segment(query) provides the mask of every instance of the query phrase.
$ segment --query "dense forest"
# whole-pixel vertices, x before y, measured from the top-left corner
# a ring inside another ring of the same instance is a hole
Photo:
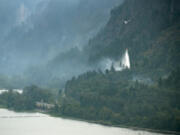
[[[65,90],[60,90],[58,96],[56,96],[50,92],[50,90],[43,89],[36,86],[31,86],[24,88],[23,94],[19,94],[12,91],[6,93],[0,94],[0,106],[19,111],[32,111],[38,109],[35,102],[41,102],[43,99],[43,102],[53,104],[56,106],[50,110],[43,110],[48,112],[51,114],[58,116],[63,116],[82,119],[91,121],[96,122],[107,125],[121,126],[134,127],[138,127],[152,129],[176,131],[180,131],[180,117],[180,98],[179,100],[180,92],[179,93],[180,85],[180,68],[174,69],[168,77],[163,79],[161,78],[156,82],[150,83],[144,79],[135,80],[129,78],[132,78],[130,70],[125,70],[121,72],[116,72],[112,66],[112,70],[108,70],[104,73],[100,71],[94,71],[88,72],[70,80],[66,84]]]
[[[49,90],[40,88],[36,86],[32,85],[33,86],[25,87],[22,94],[15,92],[12,90],[11,90],[0,95],[0,106],[3,107],[10,109],[12,109],[18,111],[32,111],[36,109],[37,109],[36,102],[40,102],[42,101],[48,103],[54,103],[55,101],[55,96]]]
[[[123,125],[130,126],[165,130],[169,130],[180,131],[180,118],[179,120],[180,112],[180,101],[179,97],[180,95],[179,88],[180,81],[179,77],[180,73],[180,68],[173,71],[167,79],[161,79],[156,83],[149,85],[137,80],[124,80],[125,76],[131,71],[116,72],[112,70],[105,73],[99,72],[89,72],[71,80],[67,82],[66,86],[65,95],[61,92],[62,104],[63,105],[58,112],[63,115],[68,116],[89,120],[96,121],[104,124],[113,125]]]
[[[98,35],[89,41],[89,44],[86,49],[89,54],[89,61],[93,63],[95,61],[99,61],[104,58],[109,58],[116,59],[122,56],[126,48],[128,48],[131,59],[132,70],[133,70],[137,73],[147,74],[153,78],[155,77],[159,77],[171,71],[175,67],[179,66],[180,53],[179,55],[180,49],[179,45],[180,41],[179,34],[180,36],[180,23],[179,25],[180,17],[180,4],[178,0],[147,0],[149,1],[141,0],[126,0],[123,4],[116,8],[111,11],[111,17],[105,28],[100,31]]]
[[[126,0],[123,4],[111,11],[111,18],[105,27],[94,38],[89,41],[89,45],[84,49],[89,55],[89,62],[93,65],[105,58],[110,58],[115,60],[121,57],[126,48],[128,48],[131,61],[131,69],[118,72],[112,66],[111,69],[104,72],[100,71],[95,71],[84,73],[84,74],[74,78],[66,83],[65,92],[61,94],[63,98],[61,102],[62,106],[58,113],[64,115],[89,120],[97,121],[101,123],[112,125],[122,125],[165,130],[180,131],[180,118],[180,102],[178,97],[180,96],[179,86],[180,82],[180,70],[179,66],[180,52],[180,4],[178,0],[153,0],[149,1],[141,0]]]

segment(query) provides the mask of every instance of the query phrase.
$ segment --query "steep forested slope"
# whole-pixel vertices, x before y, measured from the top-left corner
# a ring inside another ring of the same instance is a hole
[[[104,57],[110,57],[114,59],[122,55],[125,49],[128,48],[130,55],[131,60],[132,68],[139,71],[146,70],[151,71],[155,69],[162,70],[162,72],[167,71],[172,67],[170,65],[178,66],[177,60],[180,59],[178,50],[180,49],[179,44],[180,30],[179,26],[180,14],[180,1],[176,0],[126,0],[124,4],[116,8],[111,11],[111,18],[106,26],[96,37],[89,41],[89,45],[87,49],[90,55],[90,61],[92,62],[97,61]]]
[[[65,116],[69,116],[98,122],[113,125],[122,125],[156,129],[165,130],[180,131],[180,118],[179,120],[180,112],[179,89],[180,77],[180,65],[179,61],[180,57],[180,1],[176,0],[126,0],[123,5],[117,7],[111,11],[111,17],[107,25],[100,31],[98,35],[89,41],[89,45],[84,49],[89,55],[89,62],[93,64],[100,61],[104,58],[116,59],[122,56],[126,48],[128,48],[130,56],[132,68],[118,72],[116,72],[112,65],[111,70],[106,70],[106,72],[98,71],[88,72],[83,74],[76,78],[74,78],[66,83],[65,91],[61,92],[61,107],[55,111]],[[154,78],[153,82],[147,80],[147,76]]]
[[[180,69],[175,69],[167,79],[160,79],[156,85],[146,85],[142,83],[135,81],[127,81],[130,71],[116,72],[112,70],[106,73],[99,72],[89,72],[71,80],[67,82],[65,92],[66,97],[62,92],[63,101],[62,99],[62,105],[59,112],[63,115],[94,121],[110,125],[120,125],[145,128],[165,130],[180,131],[180,126],[179,128],[180,120],[179,118],[180,114],[180,101],[178,97],[180,96],[179,88],[179,81]],[[128,77],[125,81],[124,76]]]

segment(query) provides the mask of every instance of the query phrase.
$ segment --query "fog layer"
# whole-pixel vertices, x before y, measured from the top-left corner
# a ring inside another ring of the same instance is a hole
[[[74,0],[16,0],[10,1],[4,0],[0,0],[0,27],[1,31],[0,36],[0,73],[3,74],[13,76],[15,75],[22,76],[29,79],[32,78],[34,83],[44,78],[63,77],[67,78],[85,71],[92,68],[85,62],[86,60],[82,58],[82,48],[88,43],[89,39],[96,35],[99,30],[106,24],[110,16],[110,10],[114,7],[122,3],[122,0]],[[71,65],[77,65],[74,67]],[[33,77],[35,75],[38,77]]]

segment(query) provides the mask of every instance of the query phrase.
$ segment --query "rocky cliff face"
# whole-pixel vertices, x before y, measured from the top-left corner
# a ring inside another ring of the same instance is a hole
[[[176,67],[178,65],[176,60],[180,59],[178,49],[180,48],[179,45],[180,29],[179,25],[180,15],[180,1],[176,0],[126,0],[123,5],[117,7],[111,11],[111,17],[105,28],[101,30],[101,31],[96,37],[89,41],[89,46],[87,49],[90,53],[90,57],[89,59],[91,62],[95,60],[97,61],[104,57],[108,57],[116,59],[122,55],[126,48],[128,48],[130,55],[132,67],[136,70],[151,70],[150,68],[156,69],[157,68],[162,68],[162,65],[166,65],[163,70],[168,70],[173,66],[168,66],[176,63]]]

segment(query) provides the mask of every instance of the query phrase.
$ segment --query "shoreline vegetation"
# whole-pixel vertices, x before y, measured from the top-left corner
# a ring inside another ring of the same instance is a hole
[[[163,134],[172,135],[170,134],[175,135],[180,135],[180,132],[173,131],[161,130],[152,129],[148,128],[134,127],[122,125],[114,125],[110,123],[103,121],[98,121],[88,120],[72,117],[65,116],[61,115],[58,115],[50,112],[50,113],[43,110],[36,110],[38,109],[29,111],[25,110],[19,111],[3,107],[4,106],[0,106],[0,109],[5,109],[9,111],[12,111],[18,113],[39,113],[47,115],[51,117],[66,119],[76,121],[86,122],[92,124],[96,124],[109,127],[122,128],[124,128],[136,131],[140,131],[149,132]]]
[[[54,95],[48,90],[40,88],[36,86],[30,86],[25,88],[22,94],[17,93],[13,92],[7,92],[0,95],[0,107],[7,108],[10,110],[14,110],[18,112],[38,112],[48,114],[52,116],[56,116],[65,118],[85,121],[104,125],[108,126],[119,127],[126,127],[128,128],[159,132],[164,133],[172,133],[179,134],[179,104],[180,104],[178,96],[179,96],[179,81],[178,77],[180,73],[180,68],[179,68],[170,74],[168,78],[164,79],[160,79],[156,85],[151,86],[135,82],[124,80],[123,76],[123,72],[115,72],[113,69],[106,73],[90,72],[80,76],[67,82],[66,86],[65,91],[60,91],[58,95]],[[46,104],[51,104],[55,107],[48,109],[43,106],[39,108],[36,104],[38,102],[42,102]],[[123,79],[116,79],[117,75],[122,77]],[[128,72],[130,71],[123,71]]]
[[[155,133],[169,134],[169,135],[173,134],[174,135],[180,135],[180,132],[173,131],[159,130],[147,128],[134,127],[122,125],[114,125],[110,123],[102,121],[95,121],[82,119],[78,118],[70,117],[59,115],[59,116],[57,115],[45,113],[46,114],[47,114],[53,117],[61,118],[66,119],[79,121],[86,122],[93,124],[98,124],[104,126],[110,127],[125,128],[137,131],[141,130],[144,131]]]
[[[6,108],[18,112],[38,112],[50,115],[54,117],[58,117],[75,120],[85,121],[90,123],[94,123],[103,125],[124,128],[129,128],[135,130],[143,130],[151,132],[163,133],[170,134],[180,134],[178,126],[179,119],[179,101],[178,97],[180,93],[179,94],[178,87],[179,89],[178,77],[180,73],[180,68],[179,68],[170,74],[168,78],[162,79],[154,86],[145,85],[138,82],[132,82],[125,80],[118,80],[117,84],[115,78],[114,83],[110,78],[114,78],[119,74],[119,76],[123,77],[121,71],[120,73],[116,72],[112,70],[107,73],[96,73],[98,72],[87,73],[69,81],[67,83],[65,91],[60,91],[58,95],[54,95],[48,90],[43,89],[36,86],[31,86],[24,88],[24,92],[22,94],[11,92],[4,93],[0,95],[0,107]],[[42,101],[48,104],[53,104],[55,107],[50,109],[46,108],[37,108],[36,103]],[[80,90],[87,91],[84,93]],[[105,83],[102,83],[102,79]],[[97,91],[93,91],[94,88]],[[115,85],[110,84],[112,83]]]

